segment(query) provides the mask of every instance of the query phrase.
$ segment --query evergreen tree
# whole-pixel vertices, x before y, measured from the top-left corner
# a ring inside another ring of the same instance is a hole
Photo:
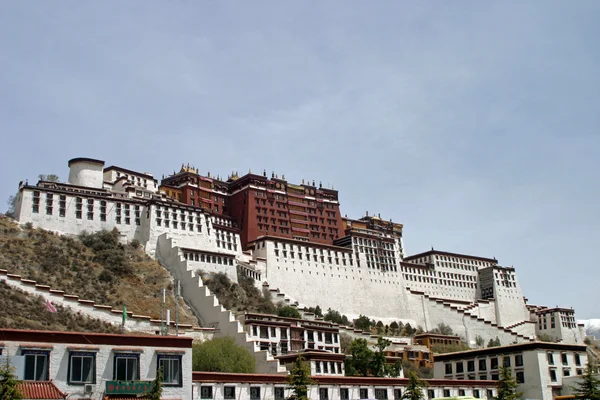
[[[423,387],[426,387],[428,385],[426,381],[421,380],[418,376],[415,371],[409,371],[408,376],[408,383],[402,397],[403,400],[423,400],[424,398]]]
[[[518,385],[515,378],[513,377],[509,368],[505,367],[501,367],[500,373],[500,377],[498,389],[498,394],[495,400],[516,400],[521,398],[521,393],[517,392],[517,387]]]
[[[361,315],[360,314],[359,318],[354,320],[354,324],[355,328],[365,331],[369,331],[370,329],[370,321],[367,316]]]
[[[163,391],[162,385],[163,377],[163,372],[162,367],[157,370],[156,378],[152,382],[150,390],[144,395],[144,398],[150,400],[161,400],[161,396]]]
[[[594,363],[588,363],[584,373],[574,387],[573,387],[576,397],[585,399],[594,400],[600,400],[600,380],[595,374],[596,369]]]
[[[305,361],[301,354],[296,359],[288,379],[289,387],[292,392],[292,396],[288,399],[301,400],[308,400],[308,386],[312,384],[310,365]]]
[[[393,321],[390,325],[392,335],[396,335],[398,332],[399,325],[398,324],[396,321]]]
[[[1,366],[0,367],[0,399],[5,400],[18,400],[22,399],[22,395],[18,388],[18,382],[13,374],[13,369],[10,365],[7,356],[6,364]]]

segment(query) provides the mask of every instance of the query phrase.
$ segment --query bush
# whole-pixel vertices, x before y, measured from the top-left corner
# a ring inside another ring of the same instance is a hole
[[[290,306],[284,306],[278,309],[278,316],[292,318],[301,319],[301,315],[299,311],[295,308]]]
[[[324,320],[343,325],[348,326],[349,322],[348,318],[344,315],[342,315],[337,311],[330,308],[324,316]]]
[[[245,348],[237,344],[232,337],[221,337],[205,341],[201,343],[193,345],[192,361],[193,371],[221,372],[234,373],[253,373],[255,370],[255,361],[253,355]]]

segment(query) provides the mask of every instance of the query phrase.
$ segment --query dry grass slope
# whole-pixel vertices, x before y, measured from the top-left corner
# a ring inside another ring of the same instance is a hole
[[[0,282],[0,307],[3,311],[0,315],[0,328],[68,331],[76,331],[106,333],[119,333],[120,328],[96,319],[92,319],[79,313],[74,313],[71,309],[56,305],[57,313],[51,313],[46,310],[45,301],[41,296],[33,296],[9,286],[5,282]]]
[[[164,287],[168,288],[167,307],[174,311],[175,303],[169,274],[158,262],[149,258],[142,250],[132,245],[117,244],[112,247],[108,236],[100,237],[100,241],[105,240],[108,245],[103,248],[97,245],[92,248],[85,245],[77,238],[59,235],[39,229],[26,228],[21,229],[15,221],[4,216],[0,216],[0,268],[52,287],[94,302],[118,307],[124,305],[135,314],[149,315],[154,318],[160,318],[160,290]],[[180,324],[198,324],[190,309],[180,299]],[[109,231],[97,235],[112,235]]]

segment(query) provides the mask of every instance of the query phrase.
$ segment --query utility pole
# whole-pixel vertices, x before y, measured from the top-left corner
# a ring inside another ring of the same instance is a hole
[[[176,286],[175,291],[176,289],[175,298],[175,314],[176,336],[178,336],[179,332],[179,318],[178,305],[180,294],[180,280],[176,280]]]

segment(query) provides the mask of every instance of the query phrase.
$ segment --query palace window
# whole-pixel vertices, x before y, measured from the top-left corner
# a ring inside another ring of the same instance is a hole
[[[200,398],[203,399],[212,399],[213,397],[213,390],[212,386],[201,386],[200,389]]]
[[[261,392],[260,387],[250,387],[250,399],[253,400],[260,400],[261,396]]]
[[[77,199],[76,197],[76,218],[78,219],[82,219],[82,205],[83,203],[82,198],[78,197]]]
[[[69,354],[69,363],[68,384],[76,384],[95,383],[96,368],[96,353],[90,352],[73,352]]]
[[[349,400],[349,389],[347,388],[340,388],[340,399],[343,400]]]
[[[224,386],[224,390],[223,388],[224,394],[224,399],[230,399],[232,400],[236,398],[235,393],[235,386]]]
[[[368,397],[368,389],[366,388],[360,388],[359,391],[359,398],[362,399],[367,399]]]
[[[379,389],[375,389],[375,398],[379,400],[387,400],[388,398],[388,393],[387,389],[383,389],[381,388]]]
[[[327,400],[329,399],[328,394],[328,388],[319,388],[319,400]]]
[[[275,400],[284,400],[285,396],[285,388],[281,387],[275,387],[274,390],[274,394]]]

